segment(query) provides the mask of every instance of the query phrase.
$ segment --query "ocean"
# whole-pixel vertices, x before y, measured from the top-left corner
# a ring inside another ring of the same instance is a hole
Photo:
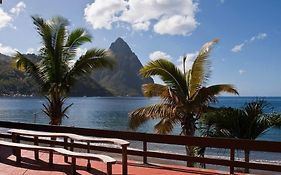
[[[69,126],[90,128],[115,130],[122,131],[131,131],[128,125],[128,113],[137,108],[160,102],[158,98],[153,98],[149,99],[141,97],[74,97],[68,99],[67,104],[73,103],[73,106],[69,109],[68,114],[69,118],[65,118],[62,123],[62,125]],[[43,104],[45,100],[41,98],[4,97],[0,97],[0,120],[5,121],[12,121],[48,124],[48,119],[41,110]],[[257,97],[219,97],[217,103],[211,105],[222,107],[242,107],[247,102],[257,99]],[[257,161],[262,161],[281,164],[281,154],[256,152],[251,152],[251,159]],[[170,152],[184,154],[185,150],[183,146],[176,146],[153,144],[151,144],[147,147],[152,150],[164,152]],[[258,140],[281,141],[281,129],[271,128],[258,138]],[[268,102],[269,105],[268,112],[274,111],[281,113],[281,97],[264,97],[258,99],[263,99]],[[207,155],[211,157],[214,156],[219,156],[224,158],[229,155],[227,150],[209,148],[211,149],[207,149]],[[154,121],[149,121],[136,130],[138,132],[153,133],[153,127],[156,122]],[[140,143],[136,142],[131,142],[131,148],[141,148]],[[174,129],[172,134],[177,135],[181,132],[179,126]],[[238,150],[237,155],[241,159],[243,156],[243,152],[239,151]]]

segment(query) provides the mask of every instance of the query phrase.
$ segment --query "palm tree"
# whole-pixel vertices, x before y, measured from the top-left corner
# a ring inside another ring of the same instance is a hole
[[[176,124],[180,124],[182,129],[181,135],[190,136],[194,136],[196,128],[196,122],[207,109],[210,102],[216,101],[216,96],[222,92],[226,92],[235,94],[239,94],[232,85],[226,84],[222,84],[205,87],[205,85],[210,75],[210,65],[208,61],[208,57],[212,48],[219,40],[216,39],[203,45],[193,64],[191,69],[186,72],[185,65],[186,56],[183,58],[184,66],[184,71],[181,71],[178,67],[168,60],[161,58],[150,62],[141,69],[140,73],[143,77],[158,76],[163,80],[164,84],[147,84],[143,85],[143,92],[146,97],[150,97],[157,96],[161,98],[161,102],[158,104],[154,104],[150,106],[140,108],[130,113],[130,119],[129,124],[131,128],[135,129],[145,122],[151,119],[157,119],[160,121],[154,126],[156,133],[163,134],[167,134],[171,132]],[[193,147],[186,146],[187,155],[192,155]]]
[[[84,43],[91,42],[92,38],[84,28],[77,28],[70,32],[67,28],[69,24],[68,20],[59,16],[53,17],[49,21],[37,16],[32,16],[33,22],[42,40],[42,46],[39,52],[40,60],[36,62],[27,58],[26,56],[18,52],[14,55],[15,67],[26,72],[33,78],[40,87],[40,92],[47,98],[47,104],[43,104],[43,111],[50,119],[50,124],[55,125],[60,125],[63,117],[67,117],[66,112],[71,105],[65,107],[64,105],[72,86],[78,78],[80,76],[88,74],[93,70],[108,67],[112,67],[112,63],[109,52],[103,49],[92,48],[87,50],[86,53],[81,56],[76,60],[77,49]]]
[[[228,108],[221,108],[221,109],[211,113],[208,113],[201,118],[199,131],[206,136],[213,137],[227,137],[241,139],[249,139],[253,140],[265,133],[270,127],[281,124],[279,122],[281,118],[280,114],[274,113],[264,113],[269,107],[265,100],[256,100],[251,102],[246,103],[242,109]],[[244,150],[245,158],[245,162],[249,162],[250,150]],[[245,172],[249,173],[249,169],[245,168]]]

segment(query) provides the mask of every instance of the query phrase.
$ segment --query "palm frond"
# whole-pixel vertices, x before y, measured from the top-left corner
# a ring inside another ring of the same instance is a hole
[[[171,88],[179,94],[185,98],[187,91],[185,78],[182,72],[171,62],[167,60],[163,59],[159,59],[157,60],[151,61],[140,70],[140,74],[144,77],[156,76],[160,76],[161,79]]]
[[[65,45],[67,52],[72,53],[70,54],[75,54],[78,47],[79,47],[84,44],[88,42],[91,42],[92,38],[90,34],[83,28],[78,28],[74,30],[69,34],[67,41]]]
[[[211,41],[205,44],[204,44],[194,62],[191,69],[189,77],[189,83],[188,81],[189,87],[189,96],[193,96],[199,88],[205,84],[208,79],[210,75],[210,67],[208,61],[208,57],[212,48],[218,41],[218,39],[215,39]]]
[[[54,70],[54,72],[53,72],[55,76],[54,76],[56,80],[55,81],[59,83],[64,76],[63,75],[68,71],[67,60],[65,60],[65,56],[63,55],[64,45],[65,37],[66,39],[65,33],[66,29],[64,25],[64,23],[63,23],[59,26],[55,26],[56,24],[53,26],[57,28],[56,31],[53,31],[54,53],[54,57],[52,58],[52,62]],[[61,21],[57,21],[58,23]],[[59,75],[61,76],[58,76]]]
[[[44,53],[40,56],[51,55],[49,56],[54,56],[54,50],[52,36],[52,32],[51,28],[47,22],[42,18],[38,16],[32,16],[33,22],[36,27],[36,29],[40,36],[42,37],[43,47],[40,51],[40,52]]]
[[[65,81],[68,82],[70,83],[68,84],[73,84],[73,82],[77,76],[84,75],[89,73],[95,70],[103,68],[113,68],[114,62],[110,53],[110,52],[107,51],[103,49],[98,49],[92,48],[94,49],[90,49],[76,61],[74,65],[71,69],[65,76]]]
[[[172,111],[174,111],[174,106],[169,104],[155,104],[149,106],[140,108],[130,113],[129,114],[130,119],[129,120],[129,124],[130,128],[135,129],[141,125],[142,124],[151,119],[157,119],[168,118],[176,114]]]
[[[271,122],[272,126],[279,128],[281,128],[281,114],[279,113],[274,112],[270,115],[272,115],[271,118]]]
[[[193,100],[197,103],[200,104],[202,104],[210,102],[215,102],[216,98],[216,95],[218,95],[221,93],[225,92],[237,95],[239,95],[237,91],[234,87],[233,85],[225,84],[221,84],[217,85],[213,85],[206,88],[207,87],[203,87],[198,90],[191,98]]]
[[[175,99],[176,95],[172,95],[171,89],[168,87],[164,85],[151,83],[147,83],[149,84],[143,84],[142,86],[142,90],[144,94],[144,96],[148,97],[152,97],[157,96],[161,98],[164,102],[171,103],[176,102],[177,99],[176,98]]]
[[[158,134],[166,134],[171,133],[175,125],[179,123],[178,117],[177,119],[175,116],[169,116],[171,117],[163,118],[154,126],[155,133],[156,132]]]
[[[17,69],[24,71],[26,71],[29,75],[33,77],[37,84],[41,86],[44,82],[42,78],[42,76],[38,67],[30,60],[20,53],[18,52],[13,56],[12,60]]]

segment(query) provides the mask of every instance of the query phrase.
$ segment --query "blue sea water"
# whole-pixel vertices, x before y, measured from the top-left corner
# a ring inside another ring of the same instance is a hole
[[[158,98],[153,98],[149,99],[141,97],[78,97],[76,98],[69,98],[67,104],[73,103],[73,106],[69,109],[68,114],[69,118],[65,118],[63,121],[63,125],[69,126],[102,129],[125,131],[129,131],[128,122],[128,113],[137,108],[160,102]],[[49,119],[41,112],[42,104],[46,100],[39,98],[26,98],[0,97],[0,120],[9,121],[13,121],[48,124]],[[211,105],[223,107],[242,107],[247,102],[257,99],[256,97],[219,97],[217,103]],[[268,112],[272,112],[273,111],[281,113],[281,97],[264,97],[258,99],[263,99],[267,101],[269,105]],[[271,128],[264,134],[257,139],[261,140],[281,141],[281,129]],[[155,150],[160,151],[184,153],[184,147],[179,148],[174,146],[154,144],[148,146]],[[281,162],[281,154],[259,153],[255,153],[251,156],[256,160],[263,159],[266,157],[274,161]],[[153,127],[156,121],[149,121],[136,130],[142,132],[153,133]],[[207,153],[212,156],[224,156],[228,155],[227,150],[209,149]],[[180,128],[176,127],[172,134],[178,135],[180,132]],[[133,142],[131,147],[139,148],[141,144]],[[242,158],[242,153],[238,153]]]

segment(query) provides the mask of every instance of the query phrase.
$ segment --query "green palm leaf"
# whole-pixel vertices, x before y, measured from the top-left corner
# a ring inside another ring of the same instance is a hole
[[[160,76],[160,77],[165,83],[165,84],[171,88],[177,93],[181,96],[185,98],[186,94],[187,96],[186,82],[183,74],[174,64],[167,60],[163,59],[157,59],[159,60],[151,61],[140,70],[140,74],[144,77],[156,76]]]
[[[66,49],[67,52],[72,54],[75,55],[76,53],[77,48],[84,44],[88,42],[91,42],[92,37],[91,36],[84,28],[78,28],[76,29],[70,33],[67,41],[65,45]]]
[[[66,98],[73,84],[77,80],[78,76],[88,74],[93,70],[113,66],[110,53],[103,49],[90,49],[76,61],[74,65],[70,64],[75,61],[76,52],[78,47],[87,42],[91,42],[91,37],[84,28],[79,28],[69,33],[67,27],[69,24],[68,20],[60,16],[54,17],[50,20],[44,20],[43,18],[36,16],[32,16],[33,22],[42,40],[42,46],[39,52],[41,60],[35,64],[18,52],[15,56],[16,64],[17,68],[21,68],[31,75],[41,86],[40,92],[44,95],[46,95],[47,103],[43,105],[43,112],[50,117],[50,124],[60,125],[63,117],[67,117],[66,112],[71,106],[64,107]]]
[[[169,104],[157,104],[146,107],[140,108],[130,113],[129,114],[130,118],[129,123],[130,128],[135,129],[141,125],[142,124],[151,119],[157,119],[168,118],[175,115],[173,112],[174,108],[174,106]]]
[[[32,16],[33,22],[36,27],[37,31],[42,38],[43,46],[42,52],[46,53],[43,55],[47,55],[54,56],[54,51],[52,39],[52,32],[50,26],[46,23],[44,19],[38,16]]]
[[[193,64],[188,76],[189,76],[188,82],[189,96],[189,97],[193,96],[200,87],[205,84],[208,79],[210,75],[210,67],[208,61],[208,57],[213,46],[215,44],[218,42],[218,39],[215,39],[210,42],[206,43],[201,49]]]
[[[218,94],[225,92],[237,95],[239,95],[237,91],[234,87],[233,85],[225,84],[218,84],[220,85],[215,85],[207,87],[208,88],[203,87],[192,96],[191,99],[195,101],[194,102],[199,104],[202,103],[214,102],[216,99],[216,95],[220,95]]]
[[[72,76],[74,77],[89,73],[91,71],[94,69],[109,68],[113,68],[113,62],[111,54],[107,51],[103,49],[90,49],[76,61],[74,65],[70,71],[68,76]]]
[[[175,116],[173,115],[169,117],[163,118],[154,126],[154,130],[155,130],[157,134],[167,134],[171,133],[175,125],[177,125],[179,122],[178,118]]]
[[[35,81],[40,85],[44,84],[44,82],[40,73],[40,71],[36,65],[30,60],[20,53],[18,51],[13,57],[12,59],[14,63],[16,68],[20,70],[25,71],[31,76],[32,76]]]

